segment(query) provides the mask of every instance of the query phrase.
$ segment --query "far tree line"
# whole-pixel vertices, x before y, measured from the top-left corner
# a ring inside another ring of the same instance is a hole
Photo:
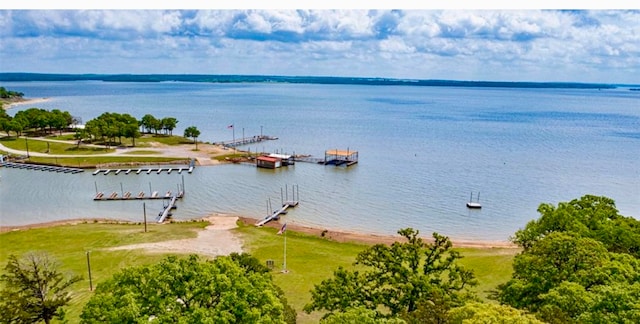
[[[73,116],[67,111],[62,111],[58,109],[48,110],[37,108],[29,108],[29,109],[18,111],[13,118],[4,110],[0,109],[0,131],[6,132],[7,136],[11,136],[12,131],[16,136],[21,136],[26,132],[30,132],[40,136],[71,130],[75,131],[75,139],[78,140],[78,146],[84,140],[94,141],[98,140],[107,145],[122,144],[122,138],[130,138],[135,147],[135,139],[140,137],[144,133],[157,135],[162,134],[171,136],[178,123],[177,119],[171,116],[159,118],[151,114],[145,114],[140,121],[129,114],[106,112],[86,123],[84,128],[74,127],[82,122],[80,118]],[[200,133],[195,126],[189,126],[185,132],[185,137],[196,139]]]

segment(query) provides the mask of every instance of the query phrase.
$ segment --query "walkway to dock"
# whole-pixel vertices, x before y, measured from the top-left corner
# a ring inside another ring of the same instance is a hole
[[[173,209],[177,208],[176,204],[178,197],[177,195],[173,195],[175,196],[171,196],[171,199],[167,205],[165,206],[163,211],[158,214],[157,221],[159,223],[163,223],[165,219],[171,215],[170,211]]]
[[[275,211],[271,212],[271,205],[270,201],[269,199],[267,207],[269,212],[267,213],[272,212],[263,219],[259,221],[254,225],[258,226],[262,226],[267,223],[273,220],[278,220],[280,216],[287,213],[287,208],[292,208],[297,206],[299,202],[299,196],[298,185],[291,186],[292,196],[292,200],[288,200],[288,190],[286,185],[284,191],[281,187],[281,199],[282,203],[281,208]],[[285,191],[286,193],[286,199],[285,196]]]
[[[217,144],[232,148],[235,147],[243,145],[261,142],[267,140],[276,140],[279,138],[277,137],[265,135],[254,135],[256,136],[249,137],[245,137],[228,141],[216,142],[213,144]]]
[[[71,173],[75,174],[76,173],[84,172],[84,170],[79,168],[75,168],[55,166],[43,165],[23,163],[6,162],[2,162],[0,165],[5,167],[12,168],[24,169],[29,170],[36,170],[54,172]]]
[[[281,214],[286,214],[286,209],[295,207],[298,205],[298,201],[288,201],[283,204],[282,207],[255,224],[257,226],[262,226],[267,223],[273,220],[277,220]]]

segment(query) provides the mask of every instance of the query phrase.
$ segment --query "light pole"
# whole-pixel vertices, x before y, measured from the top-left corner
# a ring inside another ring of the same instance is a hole
[[[25,138],[25,142],[27,154],[27,158],[31,157],[30,156],[29,154],[28,141],[26,135]]]

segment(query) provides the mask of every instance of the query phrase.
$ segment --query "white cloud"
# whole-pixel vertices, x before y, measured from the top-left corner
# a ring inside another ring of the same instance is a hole
[[[12,11],[0,11],[0,71],[92,73],[216,73],[246,73],[250,74],[383,76],[405,78],[470,78],[493,80],[514,80],[538,78],[542,81],[639,82],[635,74],[640,74],[640,11],[470,10],[201,10],[196,11],[158,10],[54,10]]]

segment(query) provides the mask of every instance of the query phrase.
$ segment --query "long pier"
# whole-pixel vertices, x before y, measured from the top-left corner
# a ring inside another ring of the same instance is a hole
[[[283,204],[282,207],[255,224],[257,226],[262,226],[267,223],[273,220],[277,220],[281,214],[286,214],[287,209],[290,208],[296,207],[298,205],[298,201],[288,201]]]
[[[44,165],[23,163],[6,162],[2,162],[0,165],[5,167],[12,168],[24,169],[29,170],[36,170],[54,172],[70,173],[74,174],[77,173],[84,172],[84,170],[79,168],[75,168],[55,166]]]
[[[261,142],[267,140],[276,140],[279,138],[277,137],[266,135],[254,135],[256,136],[249,137],[245,137],[237,139],[227,141],[217,142],[213,144],[217,144],[222,145],[231,148],[243,145]]]

